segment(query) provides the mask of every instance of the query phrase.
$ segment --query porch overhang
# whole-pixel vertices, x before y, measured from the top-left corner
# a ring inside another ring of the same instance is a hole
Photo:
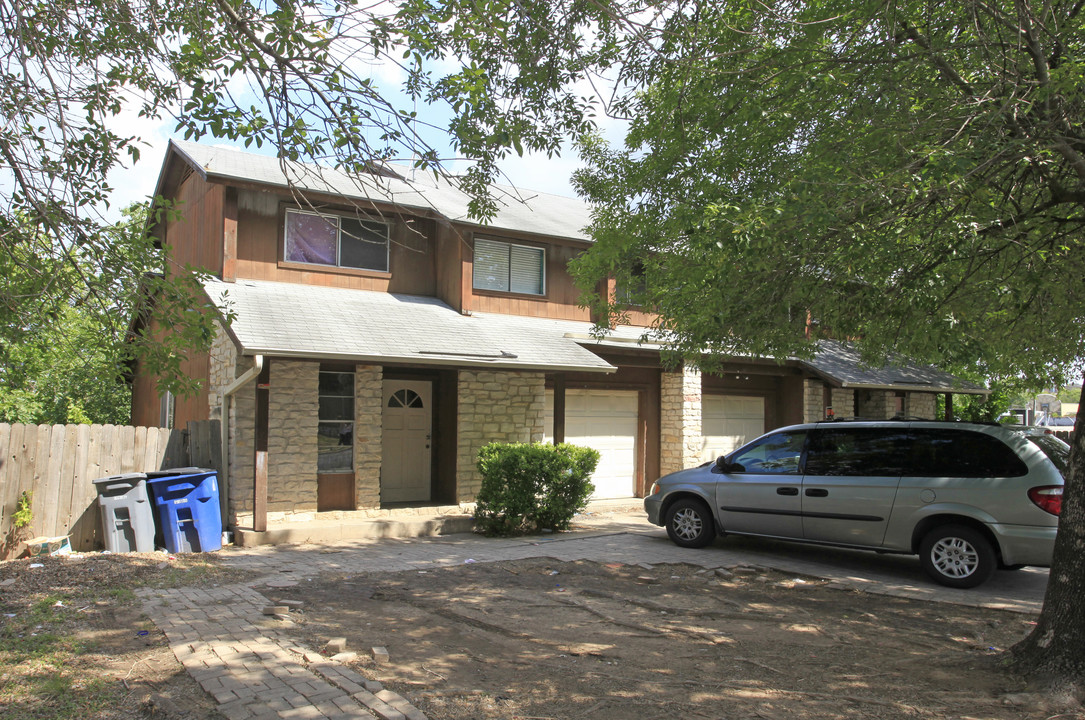
[[[213,278],[204,282],[204,290],[223,316],[232,318],[228,330],[243,355],[249,355],[382,365],[408,365],[546,372],[576,372],[613,373],[617,368],[564,334],[564,330],[543,319],[486,315],[464,316],[436,298],[265,281],[241,280],[229,284]]]

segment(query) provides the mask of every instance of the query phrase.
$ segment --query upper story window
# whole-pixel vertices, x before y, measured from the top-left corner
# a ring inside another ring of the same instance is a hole
[[[541,248],[477,238],[474,245],[473,268],[473,285],[474,289],[539,295],[545,294],[545,251]]]
[[[284,241],[284,261],[386,272],[389,270],[389,224],[375,220],[364,220],[350,216],[289,209],[286,211]]]
[[[636,306],[641,306],[641,300],[647,292],[646,270],[643,264],[638,261],[633,265],[628,278],[624,281],[620,280],[615,283],[615,301],[622,304]]]

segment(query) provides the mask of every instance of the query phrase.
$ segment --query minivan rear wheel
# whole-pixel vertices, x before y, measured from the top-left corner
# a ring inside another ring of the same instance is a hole
[[[714,523],[710,510],[703,502],[690,498],[685,498],[676,501],[669,508],[667,512],[665,526],[671,540],[676,544],[682,547],[693,548],[701,548],[711,543],[715,537]]]
[[[924,537],[920,546],[921,564],[928,575],[939,584],[957,588],[970,588],[978,586],[990,578],[997,566],[997,557],[989,541],[978,531],[966,526],[946,525],[935,528]]]

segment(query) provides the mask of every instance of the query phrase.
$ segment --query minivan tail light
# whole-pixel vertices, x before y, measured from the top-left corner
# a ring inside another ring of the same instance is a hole
[[[1060,516],[1063,491],[1063,486],[1041,486],[1028,489],[1028,495],[1029,499],[1042,510],[1056,516]]]

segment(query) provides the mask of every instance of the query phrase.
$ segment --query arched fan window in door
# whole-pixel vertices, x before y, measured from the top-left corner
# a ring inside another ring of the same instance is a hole
[[[389,398],[388,403],[388,407],[395,408],[424,408],[423,399],[419,394],[410,389],[402,389],[393,393]]]

